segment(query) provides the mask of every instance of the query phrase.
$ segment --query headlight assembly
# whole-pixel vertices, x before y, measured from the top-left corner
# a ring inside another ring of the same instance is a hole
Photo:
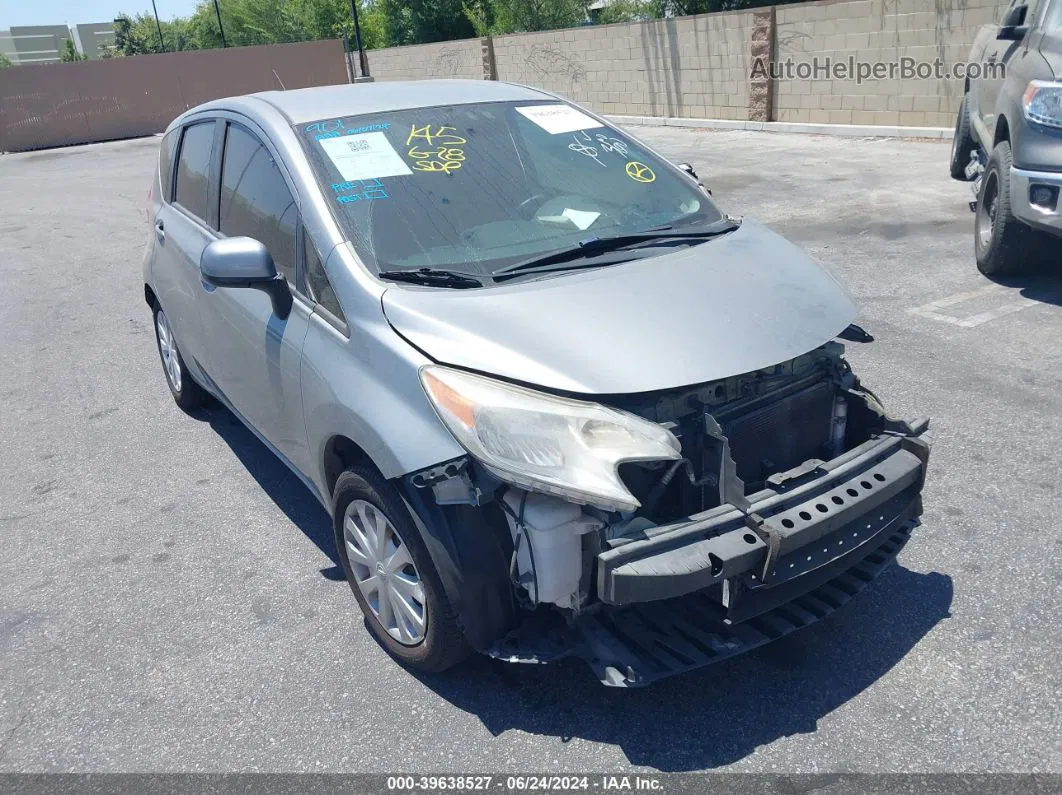
[[[635,510],[640,504],[618,477],[617,467],[620,462],[638,460],[674,460],[680,458],[680,443],[669,431],[656,424],[627,413],[590,402],[561,398],[480,376],[440,366],[424,366],[420,372],[421,381],[440,418],[465,449],[502,480],[532,490],[553,494],[580,503],[589,503],[607,510]]]
[[[1062,83],[1035,80],[1029,83],[1023,97],[1023,111],[1028,120],[1035,123],[1055,128],[1062,128]]]

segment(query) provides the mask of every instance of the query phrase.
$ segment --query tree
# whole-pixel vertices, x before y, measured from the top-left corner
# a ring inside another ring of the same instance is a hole
[[[461,0],[377,0],[384,19],[384,35],[386,46],[394,46],[471,38],[477,35],[473,25],[465,14]]]
[[[115,38],[109,53],[105,53],[103,57],[124,56],[199,49],[212,46],[220,46],[220,37],[217,44],[200,44],[200,38],[194,26],[194,19],[182,18],[157,23],[153,15],[139,14],[135,17],[121,15],[114,20],[113,27]],[[162,30],[162,42],[159,37],[159,26]]]
[[[612,0],[595,12],[591,12],[594,22],[600,24],[623,23],[629,22],[642,21],[655,18],[658,14],[654,13],[654,8],[649,0]]]
[[[0,69],[5,68],[9,68],[14,66],[13,62],[3,53],[0,53]]]
[[[72,39],[68,37],[65,40],[60,56],[60,62],[74,62],[86,60],[85,56],[82,56],[77,50]]]
[[[588,0],[468,0],[464,5],[464,12],[479,35],[497,35],[515,32],[537,31],[571,27],[588,21]]]

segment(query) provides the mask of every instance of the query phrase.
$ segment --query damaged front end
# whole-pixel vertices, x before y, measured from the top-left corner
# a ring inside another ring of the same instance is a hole
[[[442,418],[472,455],[404,478],[406,500],[452,564],[439,570],[474,647],[510,661],[542,662],[574,655],[586,660],[605,684],[630,687],[731,657],[822,618],[848,601],[892,561],[918,522],[929,448],[926,421],[907,423],[889,418],[876,397],[851,373],[840,343],[832,342],[774,367],[685,388],[598,398],[598,404],[550,397],[556,408],[527,410],[532,391],[508,386],[504,397],[476,394],[478,375],[424,382]],[[515,473],[504,462],[519,455],[528,463]],[[593,469],[595,464],[609,463],[614,479]],[[569,483],[550,477],[563,464]]]

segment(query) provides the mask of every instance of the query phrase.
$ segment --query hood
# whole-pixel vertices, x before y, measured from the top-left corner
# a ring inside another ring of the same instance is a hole
[[[1042,41],[1040,52],[1051,68],[1055,80],[1062,80],[1062,47],[1057,46],[1057,39],[1056,37],[1054,46],[1049,46],[1047,39]]]
[[[857,312],[852,299],[832,274],[795,246],[759,224],[746,220],[738,230],[700,245],[627,263],[490,288],[469,290],[390,287],[382,297],[385,316],[397,332],[436,361],[561,391],[589,394],[618,394],[650,391],[710,381],[767,367],[801,355],[832,339],[852,322]]]

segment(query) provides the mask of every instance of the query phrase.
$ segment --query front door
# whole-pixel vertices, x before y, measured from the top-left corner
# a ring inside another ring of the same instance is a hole
[[[232,406],[295,467],[306,472],[308,459],[301,393],[301,354],[311,308],[309,302],[296,293],[290,315],[283,320],[274,313],[269,296],[259,290],[243,288],[215,288],[200,281],[200,315],[203,319],[209,376]],[[299,225],[299,210],[295,193],[270,150],[250,127],[227,121],[221,158],[218,230],[222,237],[247,236],[266,245],[280,274],[286,278],[294,293],[297,282],[296,231]]]

